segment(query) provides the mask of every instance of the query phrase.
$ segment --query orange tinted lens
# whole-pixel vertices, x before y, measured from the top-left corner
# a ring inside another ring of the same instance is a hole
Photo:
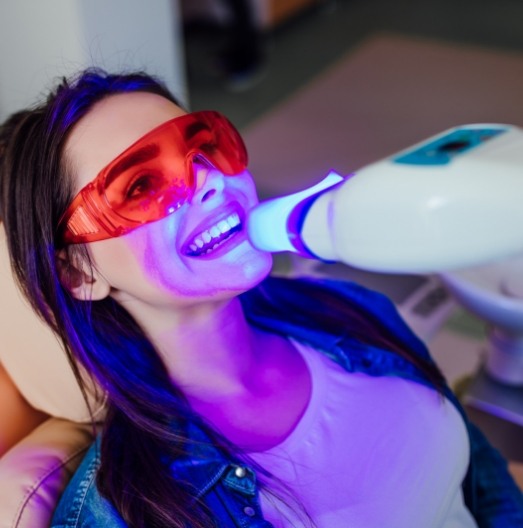
[[[187,175],[185,146],[177,140],[177,129],[173,126],[148,135],[133,146],[106,168],[106,175],[99,181],[102,188],[98,190],[105,198],[112,210],[122,218],[135,221],[145,222],[164,217],[178,207],[187,197],[190,190],[191,178]]]
[[[212,130],[213,136],[210,145],[204,143],[195,147],[202,152],[213,165],[225,174],[230,175],[238,174],[245,170],[248,161],[246,149],[242,139],[232,124],[223,116],[214,112],[204,112],[210,115],[205,121],[210,130]]]
[[[246,168],[247,157],[243,142],[233,126],[222,116],[214,112],[200,112],[180,117],[170,121],[149,133],[129,148],[104,169],[103,174],[99,181],[99,192],[103,195],[113,211],[124,219],[142,223],[162,218],[174,211],[190,198],[193,191],[194,181],[192,162],[193,157],[200,155],[225,174],[231,175],[240,173]]]

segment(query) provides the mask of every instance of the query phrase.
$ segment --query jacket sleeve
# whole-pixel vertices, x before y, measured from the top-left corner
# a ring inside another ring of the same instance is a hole
[[[127,528],[125,523],[112,505],[100,495],[96,486],[96,475],[100,464],[99,437],[87,452],[83,460],[65,490],[54,513],[50,528]]]
[[[473,424],[469,422],[468,427],[471,446],[470,464],[468,473],[463,486],[465,502],[478,523],[478,528],[502,528],[523,527],[523,494],[514,481],[508,470],[507,462],[504,458],[489,442],[480,430]]]

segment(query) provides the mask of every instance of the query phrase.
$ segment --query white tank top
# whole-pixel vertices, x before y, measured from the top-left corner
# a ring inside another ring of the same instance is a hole
[[[277,528],[297,528],[311,525],[296,503],[301,505],[317,528],[478,528],[464,503],[461,488],[469,460],[469,442],[464,422],[453,404],[428,387],[397,377],[373,377],[359,373],[348,373],[333,361],[314,350],[295,342],[309,369],[312,381],[312,393],[307,409],[292,433],[279,445],[267,451],[251,454],[252,458],[278,478],[287,487],[275,486],[283,502],[264,490],[261,494],[263,516]]]

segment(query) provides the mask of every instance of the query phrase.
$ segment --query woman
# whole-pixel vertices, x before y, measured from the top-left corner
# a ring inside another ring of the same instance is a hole
[[[523,521],[523,500],[500,457],[469,422],[421,343],[402,323],[388,299],[350,283],[269,278],[271,256],[254,249],[245,237],[245,216],[257,199],[243,144],[230,122],[215,112],[186,113],[160,83],[142,74],[115,76],[89,70],[71,83],[64,81],[43,106],[13,116],[3,129],[0,211],[7,230],[13,267],[28,299],[64,342],[73,364],[88,371],[107,396],[107,415],[101,435],[70,484],[55,515],[54,526],[199,526],[315,526],[322,527],[515,526]]]

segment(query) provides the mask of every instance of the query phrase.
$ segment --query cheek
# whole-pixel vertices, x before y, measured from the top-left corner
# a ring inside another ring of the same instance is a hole
[[[245,266],[245,278],[250,281],[250,286],[252,287],[267,277],[272,270],[273,262],[272,254],[268,253],[262,253],[260,252],[249,262]]]
[[[126,243],[125,245],[120,237],[96,242],[89,245],[89,251],[94,264],[99,273],[107,280],[112,287],[118,287],[119,283],[127,277],[132,277],[141,271],[139,263]]]
[[[116,288],[123,287],[129,287],[133,280],[138,287],[144,281],[152,284],[162,282],[162,278],[170,269],[172,274],[180,265],[180,260],[177,253],[177,234],[180,229],[181,214],[174,214],[165,218],[144,225],[123,236],[88,244],[89,251],[97,270]]]
[[[230,188],[235,189],[239,191],[247,197],[249,204],[254,205],[259,201],[255,184],[254,180],[250,172],[246,170],[242,173],[236,176],[231,177],[227,177]]]
[[[144,275],[146,270],[152,269],[152,257],[151,253],[152,245],[147,232],[151,223],[131,232],[125,236],[113,238],[92,243],[88,245],[90,254],[97,269],[106,279],[115,284],[122,280],[136,278],[140,275]]]
[[[111,296],[116,300],[124,305],[129,302],[139,300],[148,303],[155,303],[162,299],[171,301],[175,298],[184,297],[186,278],[180,282],[179,278],[184,272],[172,256],[166,256],[168,250],[163,246],[155,245],[149,237],[137,237],[133,241],[131,233],[125,237],[102,242],[97,246],[92,248],[93,261],[97,269],[111,287]]]

